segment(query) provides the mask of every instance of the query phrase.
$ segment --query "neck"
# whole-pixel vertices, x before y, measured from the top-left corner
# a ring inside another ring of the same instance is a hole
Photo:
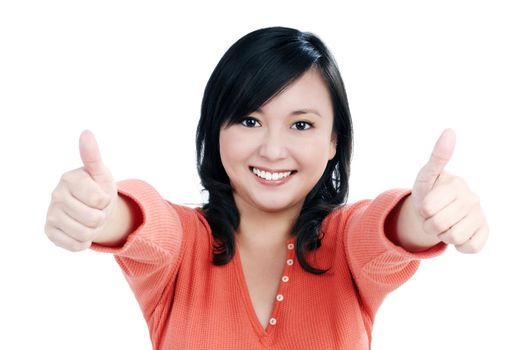
[[[293,237],[292,230],[301,209],[301,205],[290,208],[277,212],[266,212],[234,198],[240,215],[240,224],[236,234],[238,243],[247,246],[267,246],[284,245],[286,241]]]

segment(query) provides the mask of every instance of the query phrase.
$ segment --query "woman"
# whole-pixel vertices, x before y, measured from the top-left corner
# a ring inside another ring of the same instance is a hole
[[[137,180],[115,181],[103,163],[94,136],[86,130],[80,137],[80,151],[84,166],[64,174],[53,193],[45,229],[49,238],[59,246],[76,251],[90,247],[97,251],[113,253],[137,298],[149,328],[154,349],[369,349],[374,316],[385,296],[413,275],[421,259],[438,255],[449,244],[466,253],[479,251],[487,240],[488,227],[477,197],[461,179],[443,171],[454,150],[455,135],[447,129],[438,140],[429,161],[417,176],[413,190],[389,190],[373,200],[346,205],[352,138],[351,120],[344,86],[335,62],[326,47],[316,36],[289,28],[275,27],[257,30],[241,38],[224,55],[213,72],[205,90],[196,141],[199,175],[210,200],[201,208],[188,208],[165,201],[148,183]]]

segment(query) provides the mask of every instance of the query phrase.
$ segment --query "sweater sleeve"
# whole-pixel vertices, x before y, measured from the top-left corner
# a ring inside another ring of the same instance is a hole
[[[376,313],[385,296],[408,280],[416,271],[421,259],[434,257],[440,254],[446,249],[447,244],[441,243],[425,251],[417,253],[412,253],[395,244],[387,238],[385,226],[387,216],[397,205],[402,200],[409,194],[409,190],[391,190],[381,194],[372,201],[362,201],[353,206],[345,230],[346,234],[345,243],[348,263],[361,299],[362,305],[369,316],[372,324]]]
[[[155,189],[147,183],[140,180],[126,180],[118,182],[118,194],[129,198],[140,208],[141,216],[138,227],[130,233],[122,246],[111,247],[93,243],[91,247],[94,251],[112,253],[123,272],[140,306],[146,320],[150,320],[161,298],[166,286],[176,276],[183,244],[183,233],[180,217],[176,206],[163,199]]]

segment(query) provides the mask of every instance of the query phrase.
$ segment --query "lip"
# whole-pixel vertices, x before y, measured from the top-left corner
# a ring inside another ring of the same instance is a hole
[[[295,175],[297,171],[295,170],[272,170],[267,168],[255,167],[251,166],[250,165],[249,170],[259,183],[266,186],[279,186],[287,182]],[[290,175],[284,178],[277,180],[267,180],[260,177],[253,173],[253,168],[255,168],[268,172],[287,172],[291,171]]]

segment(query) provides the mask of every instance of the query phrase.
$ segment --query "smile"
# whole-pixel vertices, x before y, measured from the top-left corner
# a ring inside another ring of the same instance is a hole
[[[260,178],[264,179],[268,181],[277,181],[285,178],[288,177],[296,171],[275,172],[270,172],[266,171],[253,167],[251,169],[254,174]]]

